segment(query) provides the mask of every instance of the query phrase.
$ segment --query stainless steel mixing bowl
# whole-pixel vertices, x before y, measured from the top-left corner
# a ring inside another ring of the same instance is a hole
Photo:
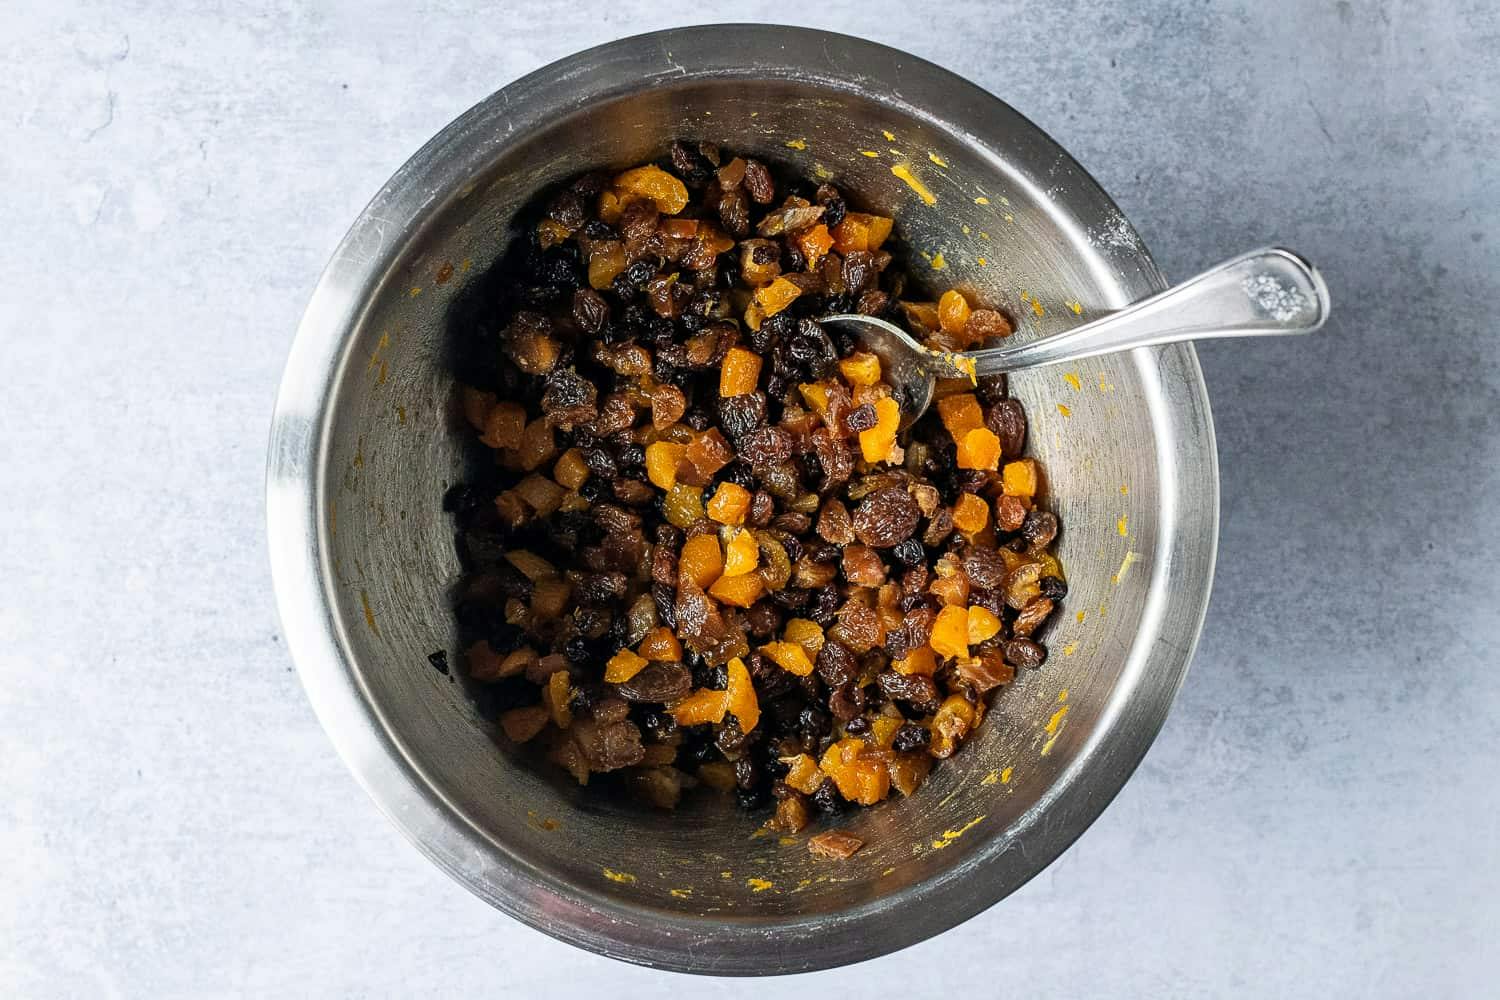
[[[868,845],[848,862],[832,863],[757,830],[760,819],[706,794],[668,815],[601,798],[506,758],[458,684],[429,667],[427,653],[455,646],[447,594],[459,571],[441,496],[463,467],[453,382],[442,361],[446,311],[465,282],[497,257],[516,209],[539,188],[592,167],[621,167],[660,156],[671,138],[705,139],[836,182],[868,207],[896,217],[916,274],[936,287],[962,285],[1020,319],[1018,337],[1044,336],[1163,288],[1164,281],[1132,228],[1097,184],[1044,133],[991,95],[920,59],[850,37],[779,27],[711,26],[625,39],[560,61],[504,88],[446,128],[400,169],[354,224],[319,282],[296,338],[277,401],[267,474],[269,533],[276,591],[287,638],[315,710],[345,760],[383,811],[437,864],[491,904],[543,931],[598,953],[653,966],[706,973],[771,974],[835,966],[888,952],[940,932],[1000,900],[1055,859],[1114,797],[1150,745],[1184,676],[1210,593],[1218,504],[1214,443],[1206,391],[1191,347],[1152,349],[1014,377],[1012,385],[1032,416],[1031,447],[1047,468],[1072,592],[1048,635],[1052,658],[999,694],[978,738],[938,768],[917,795],[839,818]],[[934,203],[891,171],[904,164]]]

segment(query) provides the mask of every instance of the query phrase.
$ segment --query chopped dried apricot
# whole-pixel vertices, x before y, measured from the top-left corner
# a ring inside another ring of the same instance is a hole
[[[499,721],[501,727],[507,738],[518,744],[525,743],[538,736],[550,720],[550,714],[547,709],[541,706],[528,706],[507,711],[501,714]]]
[[[569,705],[572,695],[572,689],[569,674],[563,669],[550,674],[545,690],[544,700],[554,724],[561,729],[566,729],[571,725],[572,717]]]
[[[525,408],[518,403],[512,402],[501,402],[494,405],[485,415],[481,442],[492,448],[517,448],[521,445],[527,421]]]
[[[892,230],[893,222],[891,218],[856,212],[847,212],[844,218],[831,231],[835,248],[844,253],[855,251],[875,251],[882,245]]]
[[[613,183],[617,189],[651,199],[662,214],[674,215],[682,211],[688,203],[688,191],[682,181],[653,164],[629,169],[615,177]]]
[[[761,357],[746,349],[734,346],[727,352],[722,365],[720,377],[720,395],[724,397],[738,396],[753,393],[756,389],[762,364]]]
[[[581,450],[575,447],[568,450],[558,459],[553,468],[553,479],[568,490],[575,490],[582,486],[589,476],[589,471]]]
[[[688,539],[683,545],[678,561],[678,576],[691,579],[699,588],[708,589],[724,574],[725,565],[718,538],[711,534],[701,534]]]
[[[965,435],[971,430],[985,426],[984,414],[976,396],[972,393],[962,393],[937,400],[937,407],[942,423],[956,443],[962,441]]]
[[[986,608],[972,604],[967,610],[967,636],[969,645],[976,645],[990,639],[1000,632],[1002,625],[1000,618]]]
[[[798,676],[806,676],[812,673],[814,665],[806,650],[799,644],[795,642],[780,641],[766,644],[760,647],[760,652],[788,672]]]
[[[968,656],[968,613],[964,607],[951,605],[945,607],[939,612],[929,640],[932,649],[939,655],[945,657]]]
[[[733,451],[717,427],[697,435],[688,443],[684,457],[705,481],[731,462],[735,456]]]
[[[652,484],[665,491],[669,491],[677,484],[677,466],[683,458],[687,447],[682,445],[663,440],[651,443],[646,449],[646,469],[648,478]]]
[[[756,290],[754,301],[764,316],[769,317],[783,310],[801,294],[801,287],[784,277],[777,277],[774,281]]]
[[[816,762],[812,757],[804,753],[788,759],[783,759],[783,763],[788,764],[788,771],[783,779],[789,787],[805,794],[813,794],[825,779]]]
[[[651,629],[642,640],[638,648],[639,655],[651,661],[674,662],[680,661],[682,657],[682,647],[672,629],[666,626],[658,626]]]
[[[718,523],[728,525],[743,525],[752,497],[751,493],[737,484],[728,481],[721,483],[707,505],[707,516]]]
[[[750,733],[756,726],[760,716],[758,701],[748,670],[740,657],[734,657],[727,663],[727,710],[738,719],[742,733]]]
[[[723,564],[723,575],[727,577],[738,576],[749,573],[757,568],[759,557],[759,547],[753,535],[747,530],[740,528],[725,546],[725,556]]]
[[[827,413],[829,402],[829,394],[827,386],[817,383],[805,383],[798,386],[799,392],[809,407],[815,412],[821,415]]]
[[[588,254],[588,283],[594,289],[608,288],[615,277],[625,270],[628,262],[623,244],[616,240],[607,240],[593,244]]]
[[[962,294],[954,289],[950,289],[940,297],[937,308],[939,326],[946,333],[955,334],[963,332],[971,312],[971,307]]]
[[[896,433],[900,419],[900,408],[896,401],[885,396],[874,402],[877,418],[875,426],[859,433],[859,438],[862,455],[867,462],[888,461],[895,446]]]
[[[754,604],[764,592],[765,584],[761,576],[757,574],[752,573],[739,576],[722,576],[707,590],[710,595],[723,603],[742,608],[747,608]]]
[[[607,661],[604,676],[605,682],[618,684],[628,681],[649,663],[648,659],[638,655],[628,649],[622,649],[617,652]]]
[[[976,535],[985,528],[989,521],[989,505],[981,498],[971,493],[962,493],[953,509],[953,523],[958,530],[968,536]]]
[[[1035,460],[1026,458],[1006,463],[1002,471],[1002,487],[1004,494],[1029,499],[1036,494],[1038,486],[1038,472]]]
[[[957,445],[957,463],[960,468],[992,471],[998,468],[1000,456],[1000,443],[998,437],[986,427],[980,427],[968,431]]]
[[[873,386],[879,383],[881,376],[881,365],[878,357],[874,353],[857,351],[840,361],[839,368],[845,380],[854,386]]]
[[[925,645],[908,651],[906,656],[892,661],[893,668],[903,674],[911,675],[916,674],[931,675],[936,672],[936,663],[934,653],[930,646]]]
[[[699,689],[669,707],[669,711],[680,726],[689,726],[721,722],[728,708],[729,693],[723,690]]]
[[[826,225],[820,223],[801,233],[794,238],[806,261],[808,270],[812,270],[833,246],[833,239]]]

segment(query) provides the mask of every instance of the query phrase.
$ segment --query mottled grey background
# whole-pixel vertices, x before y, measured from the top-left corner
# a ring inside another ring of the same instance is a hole
[[[278,635],[264,557],[260,468],[274,388],[302,304],[346,224],[397,165],[454,115],[507,81],[563,54],[618,36],[689,21],[782,19],[866,35],[949,65],[1009,101],[1060,139],[1113,193],[1171,276],[1274,239],[1304,251],[1323,267],[1337,304],[1331,326],[1313,341],[1210,345],[1200,351],[1218,422],[1224,501],[1218,581],[1198,657],[1170,721],[1136,778],[1075,847],[1024,890],[956,931],[890,958],[801,979],[713,984],[722,997],[839,996],[1491,996],[1500,860],[1497,369],[1500,17],[1485,3],[862,3],[713,5],[414,2],[395,4],[10,2],[0,37],[0,656],[0,996],[527,995],[649,997],[704,986],[577,953],[490,911],[418,856],[378,814],[339,763],[305,701]]]

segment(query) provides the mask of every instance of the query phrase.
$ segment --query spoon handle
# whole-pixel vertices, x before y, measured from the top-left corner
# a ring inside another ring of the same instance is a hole
[[[1065,332],[1039,338],[1023,344],[969,352],[979,375],[991,375],[1172,342],[1227,337],[1273,336],[1312,333],[1325,322],[1331,304],[1323,279],[1310,263],[1290,250],[1272,247],[1246,253],[1124,309]]]

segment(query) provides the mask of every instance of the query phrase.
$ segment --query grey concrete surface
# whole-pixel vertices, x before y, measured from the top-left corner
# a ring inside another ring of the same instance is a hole
[[[378,996],[454,995],[648,997],[711,987],[718,996],[1490,996],[1500,885],[1500,618],[1497,613],[1500,368],[1492,306],[1499,293],[1500,14],[1484,3],[1000,3],[652,4],[410,2],[406,3],[10,2],[0,34],[0,339],[5,370],[0,456],[0,996]],[[464,108],[517,75],[585,45],[674,23],[782,19],[866,35],[950,65],[1034,117],[1103,181],[1173,276],[1272,239],[1302,249],[1322,265],[1338,305],[1327,333],[1306,343],[1211,344],[1200,351],[1218,417],[1225,497],[1219,579],[1197,660],[1167,727],[1133,782],[1073,849],[1023,891],[958,930],[897,955],[845,970],[770,982],[689,982],[578,953],[491,912],[430,866],[382,820],[336,759],[304,699],[278,635],[264,559],[260,468],[272,396],[298,314],[323,262],[363,202],[413,149]]]

